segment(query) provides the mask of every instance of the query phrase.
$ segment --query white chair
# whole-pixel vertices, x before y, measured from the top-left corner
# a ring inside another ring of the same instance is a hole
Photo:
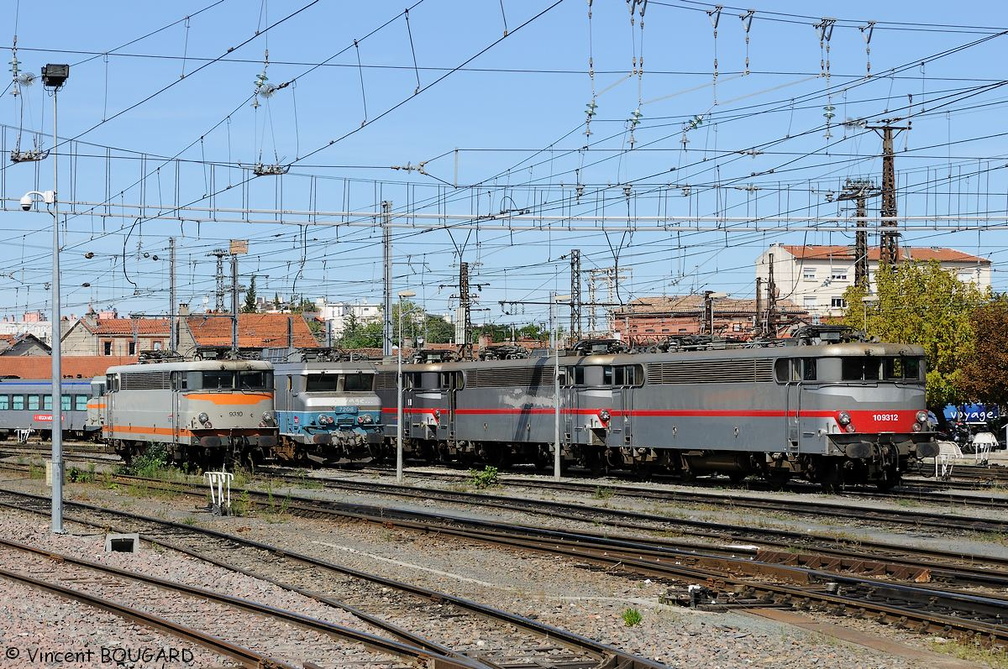
[[[954,464],[964,458],[961,448],[957,443],[950,441],[938,441],[939,453],[935,457],[935,476],[944,480],[948,480],[951,476]]]
[[[974,448],[975,464],[979,464],[988,465],[990,452],[995,449],[998,443],[996,436],[989,432],[980,432],[973,436],[972,441]]]

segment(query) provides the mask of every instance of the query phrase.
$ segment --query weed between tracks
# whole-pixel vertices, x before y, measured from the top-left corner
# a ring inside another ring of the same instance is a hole
[[[933,651],[964,660],[985,664],[996,669],[1008,669],[1008,653],[1001,649],[995,648],[986,648],[972,643],[950,639],[940,638],[933,638],[928,641],[928,647]]]

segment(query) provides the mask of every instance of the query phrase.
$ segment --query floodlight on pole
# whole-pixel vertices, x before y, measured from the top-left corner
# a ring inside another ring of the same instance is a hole
[[[53,142],[51,153],[53,160],[53,189],[48,191],[30,191],[20,198],[21,210],[30,211],[35,198],[41,198],[53,215],[53,234],[51,344],[52,372],[51,423],[52,457],[51,477],[52,487],[52,532],[63,534],[63,477],[62,432],[61,341],[61,326],[59,244],[59,220],[57,194],[58,190],[58,174],[57,151],[58,141],[57,118],[57,92],[69,78],[69,64],[48,64],[42,67],[43,86],[53,90]]]
[[[396,474],[397,482],[403,482],[403,383],[402,360],[403,332],[403,299],[415,297],[416,293],[410,290],[405,290],[398,293],[399,303],[398,323],[399,339],[397,350],[397,405],[396,444]]]

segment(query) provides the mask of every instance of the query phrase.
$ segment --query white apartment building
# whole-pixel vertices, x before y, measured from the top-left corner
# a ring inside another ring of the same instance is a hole
[[[319,298],[315,302],[319,317],[326,325],[326,329],[332,341],[341,336],[352,317],[359,324],[364,324],[382,321],[382,307],[378,304],[370,304],[366,302],[352,303],[347,302],[327,303],[324,298]]]
[[[765,291],[772,263],[779,298],[788,300],[817,317],[842,316],[847,305],[842,294],[855,282],[855,259],[853,246],[819,245],[791,245],[773,244],[756,259],[756,277],[761,279]],[[912,247],[900,246],[899,253],[902,260],[925,261],[936,260],[961,281],[974,283],[983,291],[991,286],[991,261],[953,249],[933,247]],[[868,250],[869,287],[874,285],[874,275],[879,266],[880,250],[876,247]]]

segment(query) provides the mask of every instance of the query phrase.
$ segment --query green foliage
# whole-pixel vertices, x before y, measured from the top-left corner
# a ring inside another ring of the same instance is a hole
[[[486,465],[483,470],[469,469],[470,483],[474,488],[480,489],[484,489],[498,484],[498,468]]]
[[[155,478],[166,466],[168,456],[164,444],[152,443],[146,449],[143,453],[134,457],[128,469],[128,473],[141,477],[150,478]]]
[[[600,500],[609,499],[615,496],[615,491],[613,488],[598,486],[595,490],[593,497]]]
[[[642,622],[642,615],[636,608],[627,608],[622,613],[622,618],[626,626],[631,627],[638,625]]]
[[[425,314],[424,318],[422,335],[427,343],[450,343],[454,341],[455,331],[455,326],[439,316]]]
[[[843,294],[848,304],[844,324],[863,329],[868,334],[882,341],[920,345],[924,348],[928,366],[927,381],[927,406],[940,407],[950,402],[957,403],[963,399],[959,386],[962,367],[972,356],[975,340],[971,316],[976,309],[991,302],[991,295],[971,283],[963,283],[936,261],[924,262],[903,262],[891,268],[882,267],[875,276],[875,301],[864,302],[865,290],[854,285]]]
[[[973,346],[974,354],[967,359],[963,366],[962,373],[958,381],[958,388],[966,399],[1003,406],[1008,404],[1008,295],[999,295],[995,300],[974,310],[971,317],[971,324],[977,336]]]
[[[94,463],[89,463],[87,470],[83,470],[77,467],[70,467],[67,473],[67,480],[70,482],[85,483],[90,483],[96,481],[96,471]]]
[[[366,324],[361,324],[353,318],[349,318],[346,327],[336,343],[339,348],[348,349],[373,348],[381,348],[383,337],[383,324],[379,322]]]
[[[245,298],[244,303],[241,309],[241,312],[246,313],[255,313],[257,310],[256,298],[257,300],[256,289],[256,276],[253,274],[250,281],[250,284],[245,294]]]

